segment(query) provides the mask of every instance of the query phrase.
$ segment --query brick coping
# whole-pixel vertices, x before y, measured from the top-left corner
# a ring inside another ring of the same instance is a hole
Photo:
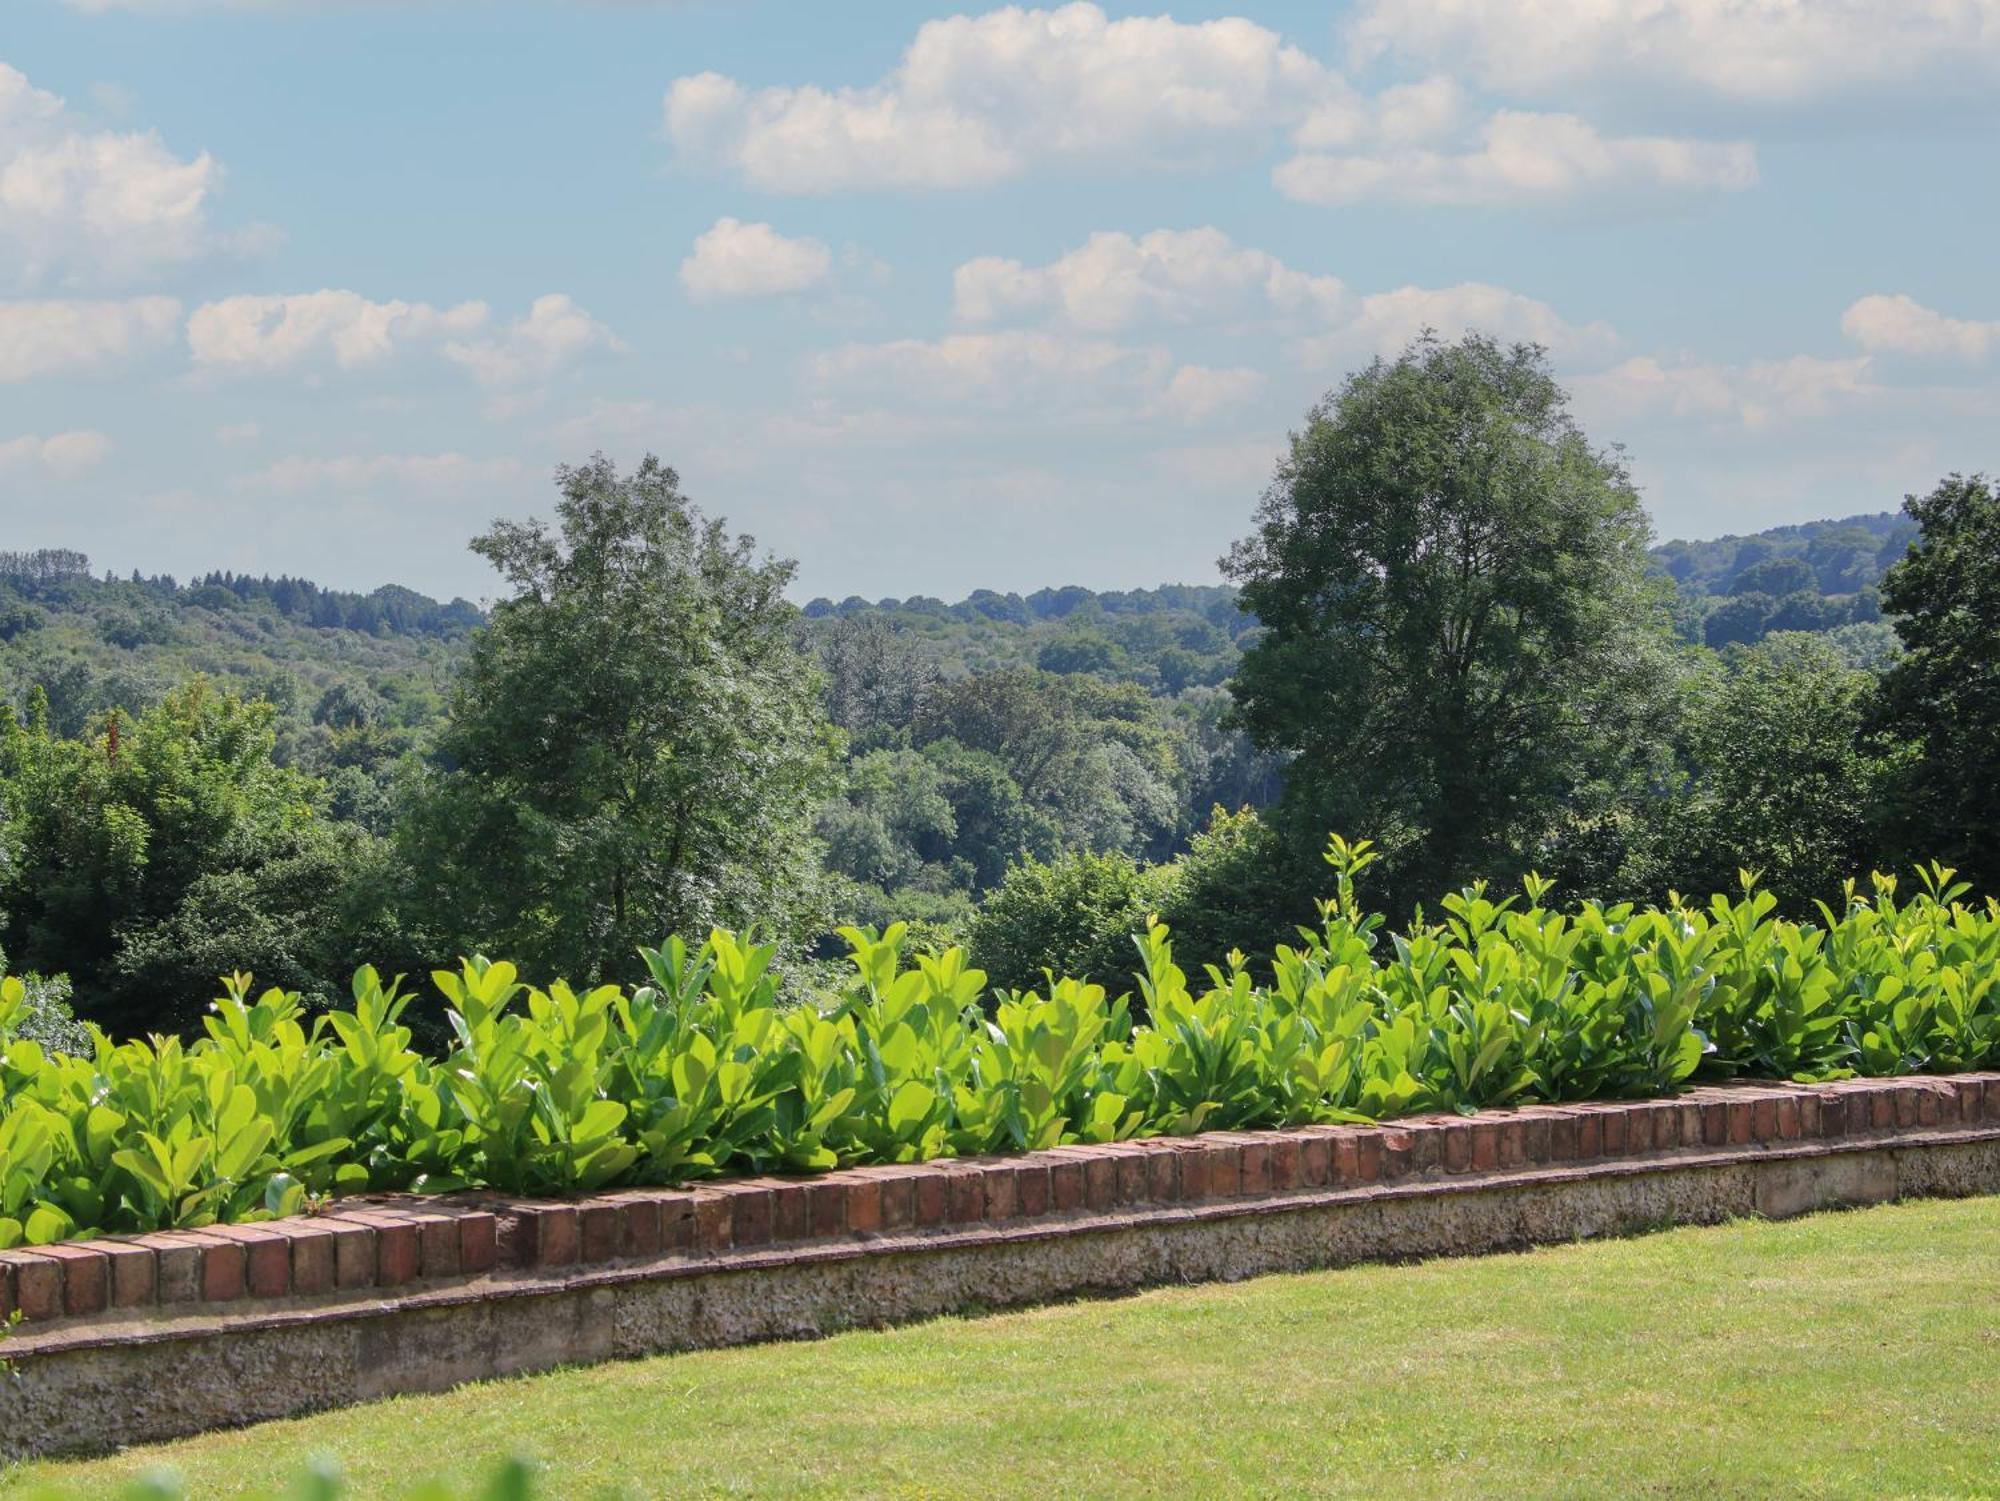
[[[519,1200],[492,1193],[341,1201],[326,1215],[0,1251],[0,1315],[18,1307],[27,1319],[0,1354],[31,1359],[41,1350],[182,1338],[224,1326],[268,1327],[605,1285],[963,1245],[992,1245],[1138,1226],[1264,1214],[1351,1201],[1491,1188],[1911,1145],[1942,1145],[2000,1135],[2000,1072],[1798,1084],[1744,1083],[1702,1086],[1670,1099],[1537,1105],[1465,1116],[1409,1116],[1370,1126],[1302,1126],[1056,1148],[1018,1155],[851,1168],[812,1177],[717,1180],[682,1189],[632,1189],[567,1200]]]

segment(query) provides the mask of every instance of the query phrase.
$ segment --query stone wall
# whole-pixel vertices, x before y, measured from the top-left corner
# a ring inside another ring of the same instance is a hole
[[[629,1191],[564,1202],[521,1202],[490,1195],[354,1202],[312,1218],[0,1252],[0,1309],[19,1307],[27,1318],[4,1347],[18,1378],[0,1384],[0,1455],[95,1449],[550,1366],[892,1322],[950,1311],[1373,1259],[1458,1254],[1751,1214],[1776,1216],[1905,1196],[2000,1191],[2000,1074],[1786,1086],[1705,1087],[1670,1100],[1552,1106],[1359,1127],[1297,1127],[844,1171],[813,1178],[732,1180],[689,1189]]]

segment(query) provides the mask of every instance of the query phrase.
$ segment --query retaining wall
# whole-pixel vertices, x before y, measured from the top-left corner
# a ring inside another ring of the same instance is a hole
[[[522,1202],[486,1195],[344,1203],[330,1214],[267,1224],[116,1238],[0,1254],[0,1311],[19,1307],[26,1319],[1,1349],[16,1371],[0,1383],[0,1456],[93,1450],[555,1365],[876,1325],[957,1310],[1378,1259],[1467,1253],[1753,1214],[1781,1217],[1820,1207],[2000,1191],[2000,1073],[1798,1086],[1701,1088],[1671,1100],[1564,1105],[1361,1126],[1238,1132],[833,1173],[818,1178],[733,1180],[690,1189],[622,1192],[570,1202]]]

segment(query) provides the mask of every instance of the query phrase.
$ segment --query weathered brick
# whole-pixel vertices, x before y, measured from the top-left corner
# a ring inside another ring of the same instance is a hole
[[[1798,1139],[1801,1133],[1799,1102],[1796,1096],[1787,1095],[1776,1099],[1776,1140],[1789,1141]]]
[[[807,1181],[806,1186],[809,1232],[814,1238],[833,1238],[847,1233],[845,1184],[825,1177]]]
[[[332,1292],[336,1286],[335,1238],[326,1226],[313,1219],[289,1219],[275,1222],[268,1227],[288,1240],[290,1255],[290,1280],[292,1291],[300,1296],[316,1296]]]
[[[1380,1145],[1380,1176],[1384,1181],[1409,1176],[1414,1156],[1413,1139],[1410,1132],[1394,1128],[1385,1128],[1375,1133]]]
[[[0,1254],[10,1264],[12,1271],[11,1305],[28,1321],[43,1322],[60,1318],[64,1311],[63,1267],[60,1260],[42,1253],[17,1250]]]
[[[774,1182],[772,1189],[772,1238],[774,1242],[795,1242],[807,1239],[811,1232],[810,1201],[805,1183],[796,1179]],[[657,1230],[653,1251],[658,1249]]]
[[[1240,1184],[1239,1192],[1247,1195],[1269,1193],[1273,1186],[1270,1143],[1265,1137],[1245,1136],[1238,1140]]]
[[[261,1225],[224,1225],[211,1227],[203,1233],[213,1237],[233,1242],[243,1247],[245,1292],[250,1296],[261,1298],[285,1297],[290,1292],[290,1243],[286,1237]]]
[[[1524,1165],[1537,1166],[1548,1163],[1552,1122],[1554,1117],[1547,1108],[1535,1107],[1521,1110],[1517,1114],[1521,1137],[1520,1160]]]
[[[577,1206],[579,1237],[579,1261],[588,1264],[598,1264],[618,1259],[624,1251],[624,1218],[622,1206],[606,1197],[582,1201]],[[430,1275],[426,1261],[426,1275]]]
[[[1917,1124],[1924,1126],[1935,1126],[1939,1124],[1942,1116],[1940,1089],[1927,1083],[1918,1089],[1916,1101],[1917,1109]]]
[[[1628,1104],[1622,1111],[1625,1124],[1625,1151],[1628,1156],[1646,1155],[1654,1150],[1655,1111],[1649,1102]]]
[[[1475,1123],[1469,1120],[1459,1119],[1446,1122],[1443,1161],[1445,1171],[1452,1173],[1460,1173],[1472,1169],[1474,1161]]]
[[[1120,1205],[1129,1206],[1142,1204],[1151,1200],[1150,1175],[1152,1151],[1146,1144],[1138,1142],[1119,1143],[1114,1149],[1117,1180],[1115,1200]],[[1296,1149],[1294,1145],[1294,1170],[1296,1170]]]
[[[498,1262],[498,1218],[490,1211],[480,1210],[464,1213],[458,1219],[460,1270],[467,1275],[479,1275],[492,1271]]]
[[[61,1262],[63,1269],[63,1311],[70,1316],[85,1316],[103,1312],[109,1304],[110,1288],[110,1259],[94,1245],[56,1244],[39,1248],[42,1255]]]
[[[885,1231],[903,1230],[913,1225],[915,1216],[914,1197],[914,1183],[908,1168],[900,1165],[863,1170],[875,1183],[880,1205],[880,1228]]]
[[[1048,1156],[1048,1168],[1050,1195],[1050,1208],[1056,1212],[1076,1211],[1084,1207],[1086,1198],[1086,1182],[1083,1162],[1075,1157],[1052,1151]]]
[[[693,1190],[694,1208],[693,1249],[700,1252],[721,1252],[731,1248],[733,1231],[732,1201],[729,1194],[720,1191],[712,1184]]]
[[[1951,1094],[1946,1108],[1949,1119],[1964,1123],[1977,1123],[1983,1118],[1982,1096],[1985,1086],[1983,1080],[1975,1076],[1963,1076],[1947,1081]]]
[[[15,1299],[15,1275],[13,1263],[5,1253],[0,1253],[0,1323],[8,1321],[17,1310]]]
[[[846,1185],[847,1211],[847,1228],[850,1233],[877,1233],[883,1228],[881,1187],[877,1181],[861,1170],[840,1175]]]
[[[578,1213],[573,1205],[546,1203],[511,1205],[511,1218],[515,1228],[515,1261],[521,1266],[533,1268],[554,1268],[577,1264],[581,1253],[581,1225]]]
[[[1357,1179],[1363,1183],[1375,1183],[1381,1180],[1385,1155],[1381,1130],[1371,1128],[1362,1128],[1355,1134],[1356,1164]]]
[[[132,1238],[133,1243],[150,1252],[154,1258],[156,1298],[162,1306],[197,1302],[201,1295],[201,1250],[199,1244],[187,1236],[176,1232],[160,1232]]]
[[[1240,1146],[1231,1139],[1220,1135],[1194,1138],[1195,1144],[1207,1159],[1208,1197],[1212,1199],[1234,1197],[1243,1192],[1242,1153]]]
[[[1090,1147],[1082,1158],[1085,1182],[1085,1206],[1093,1210],[1106,1211],[1114,1207],[1117,1200],[1117,1157],[1102,1146]]]
[[[1580,1122],[1574,1112],[1566,1109],[1552,1111],[1549,1120],[1549,1135],[1547,1161],[1554,1163],[1574,1161],[1577,1157]]]
[[[319,1222],[333,1240],[336,1289],[352,1290],[374,1286],[378,1259],[375,1231],[372,1226],[335,1215],[324,1217]]]
[[[205,1302],[227,1302],[239,1300],[248,1294],[246,1247],[240,1242],[201,1231],[190,1237],[200,1245],[201,1299]]]
[[[1729,1138],[1728,1113],[1728,1101],[1717,1098],[1712,1098],[1701,1101],[1702,1131],[1702,1143],[1709,1146],[1720,1146],[1728,1144]]]
[[[1501,1133],[1500,1123],[1490,1117],[1483,1116],[1470,1121],[1471,1145],[1471,1168],[1476,1171],[1487,1171],[1495,1169],[1499,1162]]]
[[[960,1225],[978,1224],[987,1217],[986,1204],[989,1174],[983,1161],[963,1161],[950,1164],[947,1169],[948,1187],[948,1221]]]
[[[1298,1166],[1298,1182],[1302,1188],[1324,1188],[1332,1181],[1333,1163],[1332,1141],[1324,1132],[1307,1130],[1297,1135]]]
[[[1796,1101],[1800,1137],[1807,1140],[1818,1139],[1823,1132],[1822,1111],[1822,1096],[1815,1092],[1808,1092],[1800,1095]]]
[[[1606,1157],[1625,1156],[1628,1144],[1628,1120],[1623,1107],[1598,1105],[1589,1108],[1599,1131],[1599,1154]]]
[[[948,1222],[950,1182],[948,1171],[942,1164],[925,1164],[913,1170],[911,1178],[914,1198],[914,1225],[926,1228],[939,1226]]]
[[[1050,1205],[1050,1179],[1046,1163],[1037,1158],[1017,1162],[1003,1161],[995,1162],[990,1170],[985,1192],[986,1217],[989,1222],[1038,1217],[1047,1213]]]
[[[1837,1138],[1847,1134],[1851,1105],[1851,1101],[1844,1093],[1837,1091],[1827,1091],[1819,1095],[1820,1137],[1825,1138]]]
[[[1174,1143],[1176,1173],[1180,1202],[1199,1203],[1212,1198],[1211,1173],[1212,1158],[1197,1140],[1176,1139]]]
[[[365,1227],[373,1232],[375,1257],[373,1285],[386,1288],[401,1286],[416,1280],[421,1270],[422,1244],[419,1225],[405,1214],[375,1209],[344,1210],[331,1218]],[[546,1239],[550,1221],[561,1216],[538,1206],[521,1206],[518,1211],[524,1228],[523,1243],[528,1249],[523,1265],[538,1266],[552,1264],[541,1259],[541,1249],[550,1244]],[[574,1260],[573,1241],[575,1214],[565,1206],[560,1215],[566,1215],[572,1236],[570,1260]]]
[[[1761,1092],[1752,1100],[1752,1140],[1759,1144],[1770,1144],[1779,1141],[1778,1096],[1769,1092]]]
[[[1756,1139],[1755,1118],[1755,1109],[1752,1101],[1738,1097],[1728,1100],[1725,1104],[1727,1127],[1727,1140],[1730,1145],[1748,1145]]]
[[[418,1238],[418,1275],[426,1280],[455,1277],[462,1274],[461,1235],[456,1211],[439,1211],[426,1208],[403,1211],[404,1216],[415,1226]]]
[[[108,1260],[108,1307],[121,1309],[151,1306],[157,1302],[157,1259],[151,1250],[127,1238],[110,1238],[91,1243]]]

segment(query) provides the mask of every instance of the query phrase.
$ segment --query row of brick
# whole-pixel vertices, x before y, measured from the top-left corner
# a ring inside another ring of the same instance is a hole
[[[904,1231],[1006,1224],[1049,1216],[1356,1187],[1417,1177],[1580,1163],[1706,1148],[1771,1146],[1873,1133],[2000,1121],[2000,1073],[1794,1086],[1700,1088],[1669,1100],[1538,1106],[1466,1117],[1415,1117],[1380,1126],[1316,1126],[1060,1148],[1018,1156],[851,1169],[810,1178],[730,1180],[684,1190],[638,1190],[573,1201],[516,1202],[492,1198],[355,1203],[318,1217],[79,1242],[0,1254],[0,1312],[18,1307],[31,1320],[384,1289],[518,1268],[542,1271]]]

